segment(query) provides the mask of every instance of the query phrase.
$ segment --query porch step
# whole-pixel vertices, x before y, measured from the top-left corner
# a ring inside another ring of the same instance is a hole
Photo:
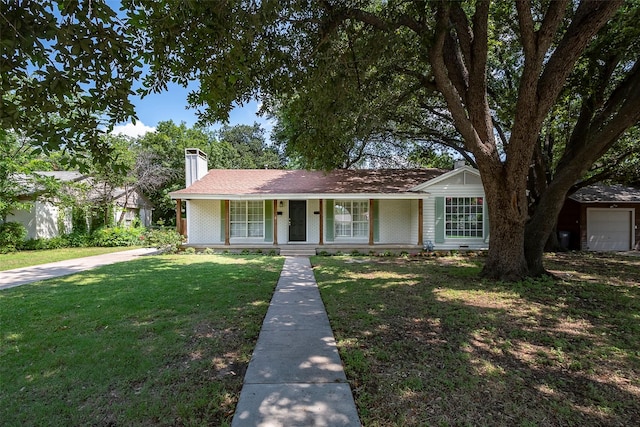
[[[280,255],[283,256],[294,256],[292,257],[299,256],[315,256],[316,252],[315,248],[295,248],[291,249],[287,248],[284,248],[280,250]]]

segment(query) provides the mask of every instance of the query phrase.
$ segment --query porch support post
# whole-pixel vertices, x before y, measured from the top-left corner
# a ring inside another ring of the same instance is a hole
[[[182,217],[181,213],[182,201],[181,199],[176,199],[176,230],[180,235],[184,235],[183,231],[182,222]]]
[[[369,199],[369,243],[368,241],[369,246],[373,246],[374,244],[374,201],[373,199]]]
[[[418,201],[418,244],[421,248],[423,245],[423,214],[424,216],[423,209],[423,205],[424,201],[421,197]]]
[[[278,229],[277,225],[278,223],[277,219],[278,217],[278,213],[277,208],[278,208],[276,199],[274,199],[273,202],[273,243],[274,245],[278,245]]]
[[[319,219],[320,223],[319,224],[319,245],[323,245],[324,244],[323,240],[324,232],[324,218],[323,203],[323,199],[319,199]]]
[[[229,246],[230,244],[230,202],[229,200],[225,200],[225,232],[225,246]]]

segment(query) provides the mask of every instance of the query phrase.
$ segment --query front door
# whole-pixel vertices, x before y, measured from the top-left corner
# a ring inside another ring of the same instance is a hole
[[[293,200],[289,202],[289,241],[296,242],[302,242],[306,241],[306,200],[299,201]]]

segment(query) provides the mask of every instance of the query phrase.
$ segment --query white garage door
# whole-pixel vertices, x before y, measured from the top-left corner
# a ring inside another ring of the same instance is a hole
[[[592,251],[625,251],[631,249],[631,226],[632,210],[624,209],[587,209],[587,216],[588,249]]]

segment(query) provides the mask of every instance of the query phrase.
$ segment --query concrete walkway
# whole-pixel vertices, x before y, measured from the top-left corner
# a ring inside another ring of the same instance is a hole
[[[246,373],[240,397],[231,427],[244,427],[361,426],[352,394],[346,378],[326,312],[308,258],[304,257],[287,257],[278,284],[267,313],[251,360]]]
[[[157,252],[157,249],[151,248],[144,248],[131,250],[68,260],[4,271],[0,271],[0,290],[6,289],[25,284],[57,277],[65,276],[101,266],[130,260]]]

